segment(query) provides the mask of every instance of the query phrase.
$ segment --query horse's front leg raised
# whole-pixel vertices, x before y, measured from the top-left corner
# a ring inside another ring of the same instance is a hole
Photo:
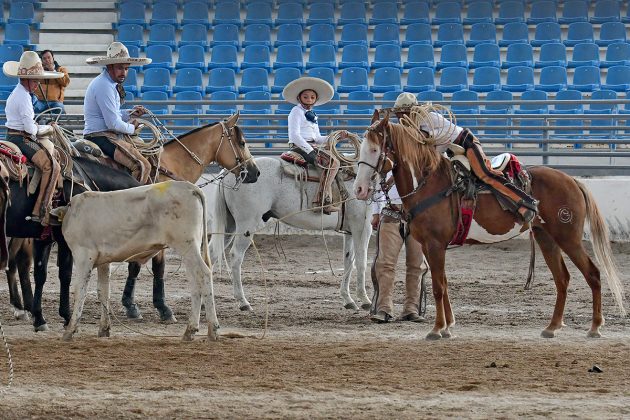
[[[33,323],[35,331],[44,331],[48,330],[47,322],[43,316],[42,309],[42,302],[43,288],[47,278],[47,268],[52,242],[46,241],[34,240],[34,270],[35,288],[32,311],[33,319]]]
[[[447,284],[444,266],[445,266],[445,249],[440,243],[433,246],[422,246],[431,270],[432,280],[432,289],[436,307],[435,323],[433,329],[427,334],[426,339],[433,340],[450,337],[450,332],[448,328],[447,312],[450,314],[450,320],[453,321],[452,311],[448,301]],[[443,330],[448,334],[445,336],[441,335]]]
[[[136,262],[130,262],[128,265],[128,277],[125,285],[121,302],[126,309],[126,314],[129,319],[140,320],[142,319],[142,315],[138,305],[135,302],[134,294],[136,281],[141,269],[141,265]]]
[[[154,277],[153,280],[153,304],[160,316],[160,321],[167,323],[176,323],[177,321],[172,311],[165,302],[164,282],[165,262],[165,251],[162,251],[152,258],[152,268]]]

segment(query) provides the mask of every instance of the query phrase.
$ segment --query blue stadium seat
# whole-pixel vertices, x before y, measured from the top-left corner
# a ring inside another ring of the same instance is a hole
[[[461,24],[455,23],[445,23],[447,24],[442,24],[438,27],[437,40],[434,41],[434,47],[441,47],[447,44],[454,43],[464,44],[464,39],[463,28]]]
[[[166,92],[170,96],[172,92],[171,91],[170,73],[167,69],[161,68],[152,68],[144,72],[144,80],[143,85],[141,88],[141,92],[157,91],[161,91]]]
[[[596,24],[602,24],[606,22],[613,22],[620,21],[620,2],[617,0],[597,0],[595,4],[593,16],[590,18],[590,22]]]
[[[315,45],[332,45],[336,47],[337,44],[335,40],[335,30],[332,25],[322,24],[317,24],[310,27],[309,38],[307,42],[307,47],[311,47]],[[365,39],[365,43],[367,46],[367,29],[364,25],[360,25],[364,33]],[[342,31],[342,40],[339,45],[342,46],[343,38],[344,35]]]
[[[161,91],[150,91],[142,94],[142,101],[159,101],[163,102],[168,100],[168,93]],[[145,104],[144,106],[148,109],[153,113],[157,115],[162,115],[170,113],[169,109],[169,105],[165,103],[160,103],[158,104]]]
[[[132,45],[126,45],[130,57],[139,58],[140,56],[140,49],[138,46]]]
[[[304,48],[303,35],[303,29],[301,25],[295,24],[282,24],[277,29],[277,37],[274,45],[276,48],[282,45],[298,45]],[[333,32],[332,45],[335,45],[334,40],[334,30]],[[333,28],[329,24],[328,27]]]
[[[535,34],[535,38],[530,42],[532,46],[541,46],[546,43],[555,42],[562,42],[561,37],[561,29],[558,23],[554,22],[547,22],[536,25]]]
[[[279,4],[277,17],[275,20],[275,25],[290,24],[298,24],[303,26],[305,25],[304,14],[303,6],[298,3],[283,3]]]
[[[587,22],[575,22],[570,24],[568,28],[567,39],[564,40],[563,43],[568,46],[574,46],[579,43],[583,43],[587,42],[592,43],[594,42],[594,35],[593,28],[591,24]]]
[[[606,52],[605,61],[601,62],[600,67],[609,67],[617,65],[630,65],[630,44],[626,43],[615,43],[608,46]]]
[[[495,67],[501,67],[500,54],[500,50],[497,44],[489,43],[483,43],[475,46],[473,54],[473,60],[469,64],[469,68],[473,69],[475,68],[488,66]]]
[[[521,100],[526,101],[521,104],[519,109],[513,110],[514,114],[548,114],[548,104],[531,103],[527,103],[527,101],[546,101],[548,97],[547,92],[536,90],[525,91],[521,96]],[[542,130],[533,130],[519,129],[519,137],[530,138],[542,138]],[[525,119],[520,120],[519,127],[524,127],[541,126],[545,124],[544,119]]]
[[[626,42],[626,29],[624,23],[618,22],[606,22],[601,25],[599,37],[595,42],[599,45],[606,46],[618,42]]]
[[[209,98],[212,102],[209,106],[205,114],[219,114],[230,115],[236,113],[236,105],[232,104],[220,104],[215,101],[234,101],[237,99],[235,93],[230,91],[217,91],[210,94],[210,98]]]
[[[530,25],[535,25],[540,23],[549,22],[557,22],[556,12],[557,6],[555,1],[545,0],[541,0],[539,1],[535,1],[532,3],[530,15],[526,22]]]
[[[479,44],[484,43],[491,43],[496,44],[496,26],[492,23],[476,23],[471,26],[469,41],[466,41],[466,46],[473,47]]]
[[[588,2],[584,0],[565,0],[563,9],[562,16],[557,19],[560,24],[569,24],[575,22],[588,22]]]
[[[523,92],[535,89],[534,88],[534,75],[533,68],[524,66],[508,67],[506,82],[502,89],[513,92]]]
[[[118,27],[119,25],[132,24],[146,26],[145,13],[145,6],[143,3],[135,2],[129,2],[127,3],[123,3],[119,5],[119,17],[118,22],[113,24],[114,28]]]
[[[340,16],[337,22],[338,25],[357,24],[367,24],[366,15],[366,8],[364,3],[356,2],[349,2],[341,5],[341,9]]]
[[[568,101],[565,103],[556,103],[554,109],[548,110],[552,114],[560,115],[563,114],[583,114],[583,105],[579,102],[582,100],[582,96],[581,92],[574,90],[564,90],[557,93],[555,99],[558,100]],[[583,129],[566,129],[562,127],[571,126],[583,126],[583,119],[571,118],[573,119],[557,119],[554,124],[554,126],[560,128],[554,131],[554,137],[559,138],[571,137],[572,138],[579,138],[583,133]]]
[[[500,4],[497,18],[495,18],[495,23],[500,25],[504,25],[509,23],[520,22],[525,22],[524,13],[524,9],[525,3],[522,1],[505,1]]]
[[[349,68],[345,68],[342,72],[339,86],[337,88],[337,92],[343,93],[362,90],[365,91],[369,90],[368,87],[368,76],[367,72],[365,68],[355,67],[351,67]]]
[[[467,9],[467,13],[465,18],[463,20],[464,25],[471,25],[477,23],[493,23],[493,7],[492,2],[488,1],[480,1],[474,3],[474,7],[469,5]]]
[[[0,46],[0,63],[3,63],[7,61],[19,61],[21,56],[25,49],[20,45],[16,44],[5,44]]]
[[[568,67],[593,66],[599,66],[599,48],[596,44],[590,43],[582,43],[575,46],[574,45],[572,59],[568,63]]]
[[[536,89],[548,92],[558,92],[567,89],[567,72],[565,67],[561,66],[550,66],[542,68],[538,85],[536,85]]]
[[[322,45],[315,45],[309,49],[309,58],[305,65],[307,69],[315,67],[328,67],[334,70],[338,69],[336,59],[336,52],[334,46],[330,45],[320,44]]]
[[[386,23],[398,24],[398,5],[394,2],[381,2],[373,5],[372,14],[368,24],[372,25],[376,25]]]
[[[409,70],[407,78],[407,84],[403,88],[404,91],[411,92],[415,93],[424,91],[435,90],[434,70],[432,68],[424,67],[416,67]]]
[[[416,95],[419,102],[439,102],[444,100],[443,93],[435,90],[428,90],[426,91],[422,91],[418,93]]]
[[[417,44],[424,44],[433,45],[431,25],[423,23],[415,23],[407,26],[405,33],[405,38],[402,43],[402,48],[407,48],[411,46]]]
[[[435,9],[435,15],[431,22],[434,25],[439,25],[449,23],[462,23],[462,14],[461,5],[456,2],[452,2],[440,2],[436,4]]]
[[[359,104],[349,103],[344,111],[344,114],[372,114],[374,110],[374,104]],[[348,101],[374,101],[374,94],[369,91],[356,91],[348,93]],[[361,121],[362,125],[364,123]]]
[[[154,45],[165,45],[169,46],[172,50],[176,50],[175,26],[168,24],[156,24],[150,26],[149,31],[149,38],[147,42],[147,46]]]
[[[240,4],[236,1],[232,2],[222,2],[220,6],[215,9],[215,14],[211,25],[215,26],[225,24],[229,24],[234,25],[240,28],[242,25],[242,21],[240,15]],[[215,27],[215,36],[217,32]]]
[[[506,58],[502,64],[502,68],[509,68],[513,67],[522,66],[533,67],[534,65],[533,49],[529,43],[515,43],[509,45],[507,49]]]
[[[175,67],[176,69],[187,68],[198,68],[202,70],[206,70],[207,66],[205,62],[205,55],[204,48],[199,45],[185,45],[178,49],[179,56]]]
[[[314,109],[319,115],[320,126],[329,125],[337,125],[340,123],[336,120],[332,119],[328,120],[328,119],[322,117],[322,114],[341,114],[340,105],[337,103],[333,103],[333,101],[340,101],[339,93],[335,92],[330,102],[323,105],[317,106]]]
[[[440,61],[437,62],[436,67],[437,70],[448,67],[461,67],[468,68],[467,53],[466,47],[462,44],[447,44],[442,47],[441,52]]]
[[[506,104],[492,103],[491,101],[509,101],[513,100],[513,96],[511,92],[499,90],[489,92],[486,96],[486,101],[490,101],[490,102],[485,105],[484,109],[479,110],[481,114],[510,114],[512,111],[512,105]],[[489,138],[494,138],[511,137],[511,131],[487,129],[484,132],[484,137]],[[498,127],[499,126],[510,126],[512,121],[508,118],[489,118],[485,121],[485,125]]]
[[[282,92],[285,86],[290,82],[294,80],[300,78],[301,74],[300,70],[296,68],[288,68],[281,68],[277,69],[274,73],[274,82],[271,88],[271,93],[278,93]]]
[[[473,76],[473,82],[470,86],[470,90],[477,92],[488,92],[501,89],[501,75],[499,67],[480,67],[475,69]]]
[[[390,108],[394,106],[395,102],[395,101],[402,91],[390,91],[383,93],[382,98],[383,101],[389,101],[382,104],[382,108]]]
[[[220,45],[232,45],[239,50],[241,44],[239,40],[239,27],[235,25],[231,24],[221,24],[213,27],[213,38],[209,45],[213,48]]]
[[[540,50],[539,59],[535,64],[535,68],[540,68],[550,66],[561,66],[566,67],[567,63],[566,48],[564,44],[558,43],[547,43],[542,45]],[[574,49],[574,56],[575,54],[575,47]]]
[[[620,65],[609,67],[606,77],[606,83],[602,85],[602,89],[612,90],[614,91],[621,92],[630,91],[630,66]]]
[[[187,24],[183,25],[180,40],[178,44],[180,48],[181,47],[187,45],[198,45],[204,48],[204,50],[208,48],[208,33],[207,29],[204,25],[198,24]],[[216,36],[217,31],[217,28],[213,29]]]
[[[321,3],[314,7],[311,7],[308,18],[306,24],[309,26],[317,24],[324,24],[335,25],[335,8],[333,3]]]
[[[25,24],[29,25],[33,25],[35,29],[39,29],[39,22],[36,21],[35,16],[34,4],[29,2],[16,2],[12,1],[10,4],[9,16],[7,20],[8,24],[17,23]]]
[[[206,88],[206,93],[210,93],[220,91],[231,91],[237,93],[236,82],[235,70],[231,68],[215,68],[209,70],[209,82]]]
[[[387,67],[396,67],[402,71],[401,50],[399,45],[386,44],[377,46],[375,50],[374,60],[371,65],[372,69]]]
[[[427,24],[430,23],[429,12],[429,3],[422,1],[416,1],[411,3],[407,3],[404,7],[404,12],[400,22],[401,25],[409,25],[419,23],[423,23]]]
[[[177,4],[168,2],[161,2],[153,6],[152,12],[152,16],[149,24],[152,26],[158,24],[167,24],[171,25],[176,28],[178,27],[177,12]]]
[[[6,92],[10,92],[14,89],[18,82],[18,79],[13,77],[6,76],[3,72],[0,72],[0,91]]]
[[[244,25],[247,26],[254,24],[262,24],[266,25],[270,27],[273,26],[272,11],[272,4],[258,1],[247,4],[246,9],[246,14],[244,22]]]
[[[139,92],[138,84],[137,75],[136,69],[131,67],[128,69],[128,73],[123,83],[124,90],[132,93],[137,96]]]
[[[423,67],[428,67],[435,68],[434,54],[434,50],[432,45],[426,44],[414,44],[409,47],[408,51],[407,60],[404,64],[404,68]]]
[[[323,67],[319,67],[315,68],[308,69],[308,76],[315,77],[325,80],[334,87],[336,86],[335,79],[335,72],[331,68]]]
[[[208,69],[224,68],[228,68],[232,69],[236,72],[239,70],[238,59],[237,60],[238,55],[236,47],[232,45],[217,45],[212,48],[211,58],[208,64]]]
[[[270,72],[272,68],[269,48],[263,45],[250,45],[245,48],[244,51],[243,61],[241,63],[241,69],[252,68],[262,68]]]
[[[279,5],[287,3],[296,3],[300,5],[304,8],[307,3],[307,1],[305,0],[276,0],[277,4]],[[273,4],[273,0],[265,0],[272,4]]]
[[[584,92],[590,92],[594,91],[599,90],[601,85],[600,72],[598,67],[592,66],[582,66],[576,68],[573,76],[573,80],[572,89],[578,90]]]
[[[175,93],[189,91],[193,91],[203,93],[204,91],[202,84],[202,73],[200,69],[192,68],[184,68],[186,69],[181,69],[177,72],[176,77],[175,85],[173,87],[173,92]]]
[[[519,22],[512,22],[514,23],[509,23],[504,26],[501,40],[499,40],[499,46],[503,47],[507,47],[511,44],[518,43],[529,43],[529,31],[528,27],[525,23]]]
[[[471,103],[467,104],[451,104],[451,110],[456,118],[457,126],[469,128],[476,127],[478,124],[477,120],[472,118],[460,118],[460,115],[473,114],[479,114],[479,106],[475,103]],[[469,90],[461,90],[453,93],[452,97],[452,101],[473,101],[477,102],[479,99],[477,92]],[[498,71],[495,67],[494,69]]]
[[[266,69],[258,67],[245,68],[242,73],[241,84],[239,87],[239,93],[244,93],[252,91],[265,91],[269,92],[270,88],[268,84],[268,73]]]
[[[441,71],[440,82],[436,89],[442,92],[454,92],[460,90],[468,89],[467,69],[462,67],[447,67]]]
[[[276,59],[273,64],[273,68],[277,69],[285,67],[291,67],[299,69],[302,73],[304,70],[303,53],[301,47],[297,45],[283,45],[278,48]]]
[[[290,103],[285,101],[277,105],[276,110],[275,108],[274,114],[288,116],[294,106],[294,105]],[[279,125],[286,127],[288,126],[288,121],[286,117],[278,118],[277,123]],[[283,100],[284,99],[281,93],[277,99]],[[321,125],[322,119],[318,114],[319,122]],[[286,129],[282,130],[286,132]]]
[[[611,103],[591,103],[589,109],[584,110],[584,114],[613,114],[615,105]],[[613,100],[617,99],[617,95],[615,91],[609,90],[597,90],[591,95],[591,99],[596,100]],[[590,125],[594,127],[613,127],[616,122],[612,119],[602,119],[592,118]],[[614,136],[614,130],[601,130],[595,129],[590,131],[590,137],[601,138],[610,138]],[[612,144],[610,148],[615,148]]]
[[[199,24],[204,25],[208,30],[211,25],[208,17],[209,15],[209,4],[206,2],[196,1],[188,2],[183,5],[183,16],[181,21],[181,25],[194,24]]]
[[[271,114],[271,105],[268,103],[250,103],[244,105],[242,113],[245,114]],[[269,101],[271,98],[270,93],[265,91],[252,91],[246,93],[243,99],[250,101]]]
[[[624,114],[626,115],[630,114],[630,101],[627,101],[623,107],[623,108],[620,107],[617,112],[620,114]],[[623,125],[630,126],[630,120],[621,120],[620,119],[619,124]],[[630,100],[630,92],[626,92],[625,98],[623,99]],[[622,131],[625,135],[630,134],[630,129],[626,129]]]
[[[271,52],[272,48],[271,33],[271,27],[265,24],[256,24],[251,24],[245,27],[244,35],[244,39],[241,45],[243,49],[251,45],[262,45],[267,47]]]
[[[402,90],[401,69],[394,67],[384,67],[375,69],[373,83],[370,87],[370,92],[381,93],[389,91],[398,90]]]
[[[117,40],[127,46],[136,46],[143,49],[144,45],[143,33],[144,29],[142,25],[132,24],[126,24],[118,26],[117,31]],[[6,31],[8,31],[9,25],[6,26],[5,33],[6,38]],[[23,25],[27,28],[29,26]],[[5,44],[7,41],[5,38]]]
[[[355,44],[368,45],[367,36],[367,26],[362,24],[348,24],[343,26],[340,40],[337,45],[342,48],[348,45]],[[311,34],[313,30],[312,28]]]
[[[182,91],[176,95],[176,102],[173,111],[173,114],[203,114],[203,106],[200,104],[183,104],[177,103],[179,101],[199,101],[203,98],[200,92],[192,91]],[[179,135],[191,130],[188,126],[196,127],[200,125],[200,121],[199,118],[181,119],[173,119],[173,125],[176,127],[186,127],[182,129],[176,128],[173,130],[176,135]]]
[[[370,43],[370,47],[373,48],[377,47],[378,45],[389,44],[393,44],[400,45],[400,41],[399,37],[400,29],[397,24],[385,23],[375,25],[373,35],[373,39]]]
[[[168,69],[171,74],[174,70],[173,63],[172,51],[169,46],[163,45],[152,45],[146,48],[146,57],[152,59],[151,63],[143,66],[142,69],[145,70],[149,68],[164,68]]]

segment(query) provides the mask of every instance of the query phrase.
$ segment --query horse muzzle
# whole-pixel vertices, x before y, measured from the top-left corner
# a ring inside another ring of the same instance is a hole
[[[246,165],[246,166],[242,172],[244,176],[241,178],[243,183],[255,183],[258,179],[260,175],[260,172],[258,168],[255,164],[256,163],[251,162],[250,164]]]

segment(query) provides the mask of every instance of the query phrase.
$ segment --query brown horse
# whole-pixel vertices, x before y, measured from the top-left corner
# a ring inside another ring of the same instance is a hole
[[[428,142],[423,141],[416,131],[398,124],[391,123],[387,117],[380,121],[376,113],[361,148],[358,174],[354,185],[356,198],[364,200],[368,199],[375,174],[385,175],[391,168],[406,214],[415,214],[410,223],[411,235],[420,242],[431,269],[433,293],[436,304],[435,326],[426,339],[447,338],[451,336],[450,328],[455,322],[448,295],[445,261],[446,248],[456,231],[459,218],[459,193],[445,194],[453,184],[451,164]],[[531,226],[536,240],[553,275],[557,291],[555,307],[550,323],[542,332],[543,337],[552,337],[563,325],[563,316],[570,276],[560,251],[564,251],[584,276],[592,291],[593,305],[593,317],[588,337],[601,337],[600,328],[604,323],[602,312],[600,270],[601,266],[621,313],[625,315],[622,286],[613,261],[606,225],[591,194],[583,184],[562,172],[546,167],[528,168],[531,178],[532,195],[540,201],[538,214]],[[503,235],[524,230],[512,213],[503,210],[492,194],[479,194],[473,220],[490,235]],[[598,266],[596,266],[586,252],[582,242],[585,221],[589,221],[591,241]]]

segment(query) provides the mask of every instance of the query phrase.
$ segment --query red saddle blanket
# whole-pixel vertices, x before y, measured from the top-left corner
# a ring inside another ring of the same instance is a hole
[[[0,144],[0,154],[7,156],[16,163],[18,163],[22,164],[26,162],[27,158],[22,154],[15,151],[8,147],[3,144]]]

